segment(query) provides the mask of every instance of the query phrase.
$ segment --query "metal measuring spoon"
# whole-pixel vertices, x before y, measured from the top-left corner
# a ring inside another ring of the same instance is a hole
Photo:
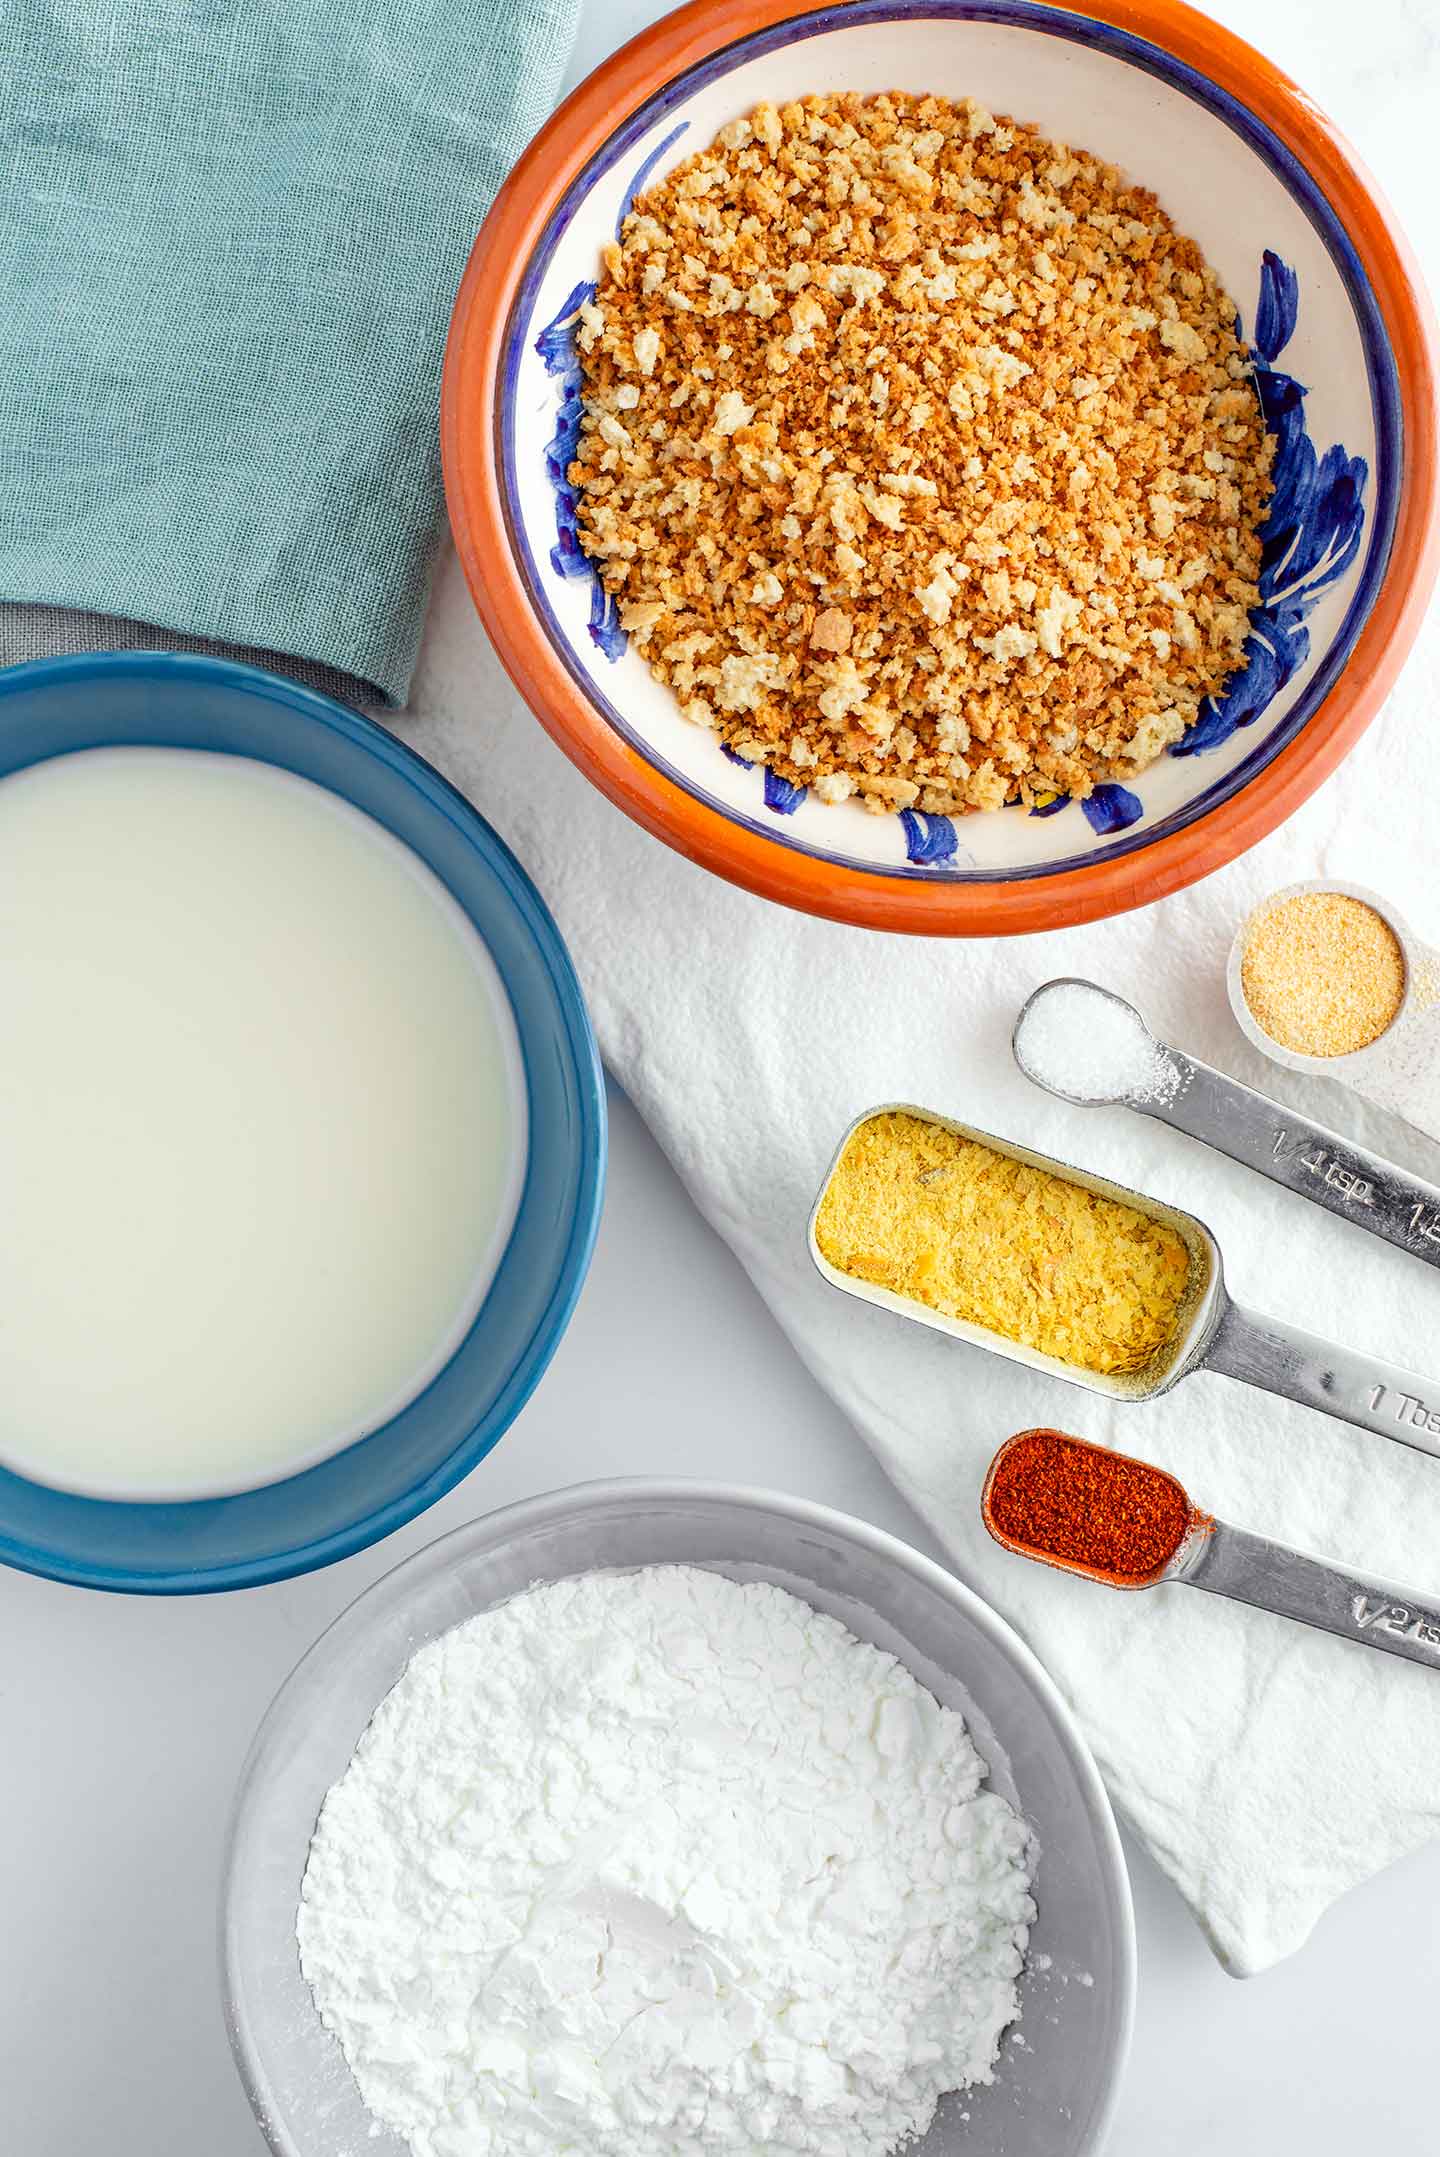
[[[1440,1606],[1383,1581],[1362,1577],[1216,1519],[1194,1506],[1178,1480],[1167,1476],[1189,1513],[1185,1536],[1171,1558],[1155,1573],[1130,1579],[1054,1555],[1009,1537],[995,1522],[990,1504],[996,1475],[1009,1449],[1033,1437],[1054,1435],[1112,1461],[1130,1459],[1065,1433],[1026,1431],[1006,1441],[992,1461],[981,1496],[982,1519],[991,1536],[1008,1551],[1120,1589],[1143,1589],[1175,1581],[1264,1609],[1382,1651],[1440,1670]]]
[[[1088,980],[1064,976],[1037,988],[1022,1007],[1012,1037],[1013,1055],[1024,1075],[1055,1096],[1078,1105],[1124,1105],[1186,1134],[1431,1265],[1440,1269],[1440,1190],[1170,1045],[1155,1040],[1139,1011],[1124,998]],[[1137,1030],[1136,1084],[1124,1090],[1073,1090],[1058,1082],[1050,1055],[1040,1063],[1034,1046],[1047,1003],[1061,994],[1090,996],[1124,1014]]]
[[[1111,1399],[1152,1401],[1195,1370],[1214,1370],[1440,1458],[1440,1384],[1336,1345],[1236,1304],[1226,1291],[1219,1246],[1211,1230],[1199,1218],[1105,1178],[914,1104],[894,1101],[867,1110],[853,1122],[840,1141],[811,1212],[808,1230],[809,1254],[823,1278],[846,1293],[1033,1369]],[[898,1113],[950,1130],[965,1139],[1130,1208],[1172,1228],[1185,1242],[1190,1258],[1190,1279],[1173,1336],[1139,1372],[1099,1375],[1030,1349],[988,1329],[946,1316],[924,1304],[841,1272],[826,1259],[816,1240],[816,1219],[832,1176],[853,1133],[874,1117]]]

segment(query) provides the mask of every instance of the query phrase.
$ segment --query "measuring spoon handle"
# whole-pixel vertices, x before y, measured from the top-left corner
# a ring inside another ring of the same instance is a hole
[[[1440,1670],[1440,1602],[1428,1602],[1390,1584],[1359,1576],[1219,1521],[1210,1534],[1197,1538],[1173,1576],[1201,1589],[1280,1614],[1362,1644]]]
[[[1360,1428],[1440,1458],[1440,1383],[1420,1378],[1400,1368],[1332,1344],[1296,1328],[1229,1302],[1196,1367],[1213,1369],[1348,1422]]]
[[[1440,1269],[1440,1190],[1177,1049],[1166,1047],[1163,1052],[1178,1080],[1168,1102],[1136,1102],[1140,1111],[1199,1141],[1435,1267]]]

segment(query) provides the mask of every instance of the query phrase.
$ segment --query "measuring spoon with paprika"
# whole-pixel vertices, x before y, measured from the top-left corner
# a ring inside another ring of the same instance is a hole
[[[1120,1589],[1140,1589],[1175,1581],[1228,1597],[1440,1670],[1440,1602],[1426,1603],[1404,1590],[1307,1556],[1218,1520],[1194,1505],[1177,1479],[1152,1465],[1050,1428],[1020,1432],[1003,1443],[990,1464],[981,1497],[982,1518],[991,1536],[1007,1550]]]

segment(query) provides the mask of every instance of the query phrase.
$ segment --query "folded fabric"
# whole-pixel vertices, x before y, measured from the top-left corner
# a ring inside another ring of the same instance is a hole
[[[445,325],[467,249],[505,170],[553,103],[578,18],[579,0],[255,0],[237,9],[187,0],[11,0],[0,40],[0,140],[5,145],[5,244],[0,257],[0,602],[0,663],[75,644],[147,642],[137,623],[329,669],[329,684],[403,703],[414,661],[441,509],[436,414]],[[120,619],[98,628],[35,621],[37,604]]]
[[[1440,1681],[1429,1671],[1181,1587],[1127,1596],[1000,1552],[981,1527],[978,1498],[988,1457],[1016,1429],[1049,1423],[1162,1464],[1226,1520],[1434,1596],[1440,1543],[1440,1463],[1216,1375],[1198,1374],[1150,1405],[1111,1402],[855,1303],[821,1281],[806,1255],[806,1216],[834,1144],[852,1115],[881,1100],[917,1099],[1195,1211],[1216,1230],[1236,1297],[1332,1339],[1440,1377],[1440,1284],[1432,1270],[1132,1111],[1066,1107],[1021,1078],[1009,1051],[1010,1028],[1027,991],[1055,974],[1089,975],[1136,999],[1162,1035],[1436,1179],[1440,1149],[1363,1106],[1344,1087],[1275,1071],[1241,1036],[1226,1003],[1223,965],[1235,925],[1264,893],[1301,876],[1328,873],[1382,887],[1428,937],[1438,926],[1425,832],[1440,770],[1431,717],[1440,689],[1439,616],[1384,716],[1339,775],[1255,853],[1191,890],[1135,914],[1058,934],[967,945],[869,934],[790,913],[711,878],[628,823],[562,758],[505,683],[452,563],[441,581],[405,736],[467,790],[519,851],[552,904],[576,959],[608,1062],[814,1372],[947,1545],[958,1572],[1021,1628],[1077,1712],[1117,1805],[1179,1887],[1230,1970],[1254,1973],[1293,1949],[1341,1892],[1440,1831]]]

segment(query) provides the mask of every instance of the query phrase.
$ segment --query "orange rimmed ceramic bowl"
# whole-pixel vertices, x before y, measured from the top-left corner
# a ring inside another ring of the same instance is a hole
[[[1362,169],[1301,92],[1261,56],[1198,14],[1164,0],[1097,0],[1088,7],[1014,0],[853,0],[823,8],[792,0],[696,0],[625,47],[572,95],[519,162],[478,239],[458,297],[447,356],[442,422],[447,491],[456,542],[478,608],[508,670],[546,728],[597,786],[645,828],[713,871],[781,903],[884,930],[956,935],[1021,933],[1091,919],[1150,902],[1206,874],[1263,838],[1331,773],[1381,705],[1418,628],[1437,563],[1435,359],[1431,315],[1403,242]],[[607,242],[636,192],[754,106],[820,91],[898,88],[974,97],[1101,155],[1156,192],[1179,227],[1196,238],[1239,306],[1277,456],[1260,607],[1252,618],[1247,664],[1186,737],[1139,778],[1078,802],[955,819],[912,812],[875,818],[853,802],[832,806],[724,753],[716,737],[690,725],[626,640],[575,539],[574,501],[565,481],[578,415],[577,321]]]

